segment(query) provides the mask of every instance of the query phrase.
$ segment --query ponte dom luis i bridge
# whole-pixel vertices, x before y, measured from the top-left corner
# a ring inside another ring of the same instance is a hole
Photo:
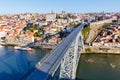
[[[79,61],[81,49],[83,48],[83,43],[81,31],[82,29],[85,25],[86,24],[81,24],[83,25],[80,25],[73,31],[64,39],[63,40],[59,45],[50,52],[50,54],[47,54],[41,61],[36,64],[35,69],[25,80],[75,80],[77,67]]]
[[[50,54],[47,54],[41,61],[37,63],[33,72],[26,78],[23,80],[75,80],[76,76],[76,72],[80,56],[81,51],[83,48],[84,47],[83,43],[82,34],[81,35],[82,28],[87,24],[81,24],[64,39],[63,40],[59,45],[50,52]],[[103,21],[92,23],[96,25],[96,24],[101,23],[99,24],[109,23],[112,21],[110,20],[105,20]]]

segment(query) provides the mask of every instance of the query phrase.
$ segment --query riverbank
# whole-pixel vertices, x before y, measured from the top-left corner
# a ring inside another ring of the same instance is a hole
[[[29,47],[37,49],[46,50],[52,50],[52,47],[46,46],[29,46]]]
[[[86,46],[85,46],[81,53],[81,54],[92,53],[97,53],[110,54],[120,54],[120,48],[110,48],[100,47]]]
[[[31,45],[33,46],[29,45],[24,45],[30,47],[31,48],[44,50],[42,51],[46,50],[49,51],[53,49],[55,46],[50,46],[46,45],[45,47],[45,45],[39,46]],[[0,45],[5,46],[14,46],[12,47],[17,46],[25,46],[20,44],[16,44],[4,43],[0,43]]]
[[[0,44],[0,45],[7,46],[18,46],[20,45],[14,44]]]

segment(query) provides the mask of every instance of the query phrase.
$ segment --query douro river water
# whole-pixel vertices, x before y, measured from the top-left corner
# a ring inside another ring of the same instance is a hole
[[[33,51],[31,52],[17,50],[13,50],[15,49],[11,46],[0,46],[0,80],[22,80],[25,76],[27,74],[31,73],[31,71],[35,64],[40,60],[46,55],[46,52],[39,49],[33,49]]]
[[[106,54],[85,54],[81,55],[81,56],[79,64],[77,71],[77,80],[120,80],[120,55]]]
[[[37,62],[39,61],[46,55],[47,51],[45,49],[44,51],[39,49],[33,49],[33,51],[31,52],[16,50],[11,46],[0,46],[0,80],[21,80],[27,75],[29,75],[32,71],[32,69]],[[77,71],[77,80],[120,80],[120,55],[102,54],[83,54],[80,59]]]

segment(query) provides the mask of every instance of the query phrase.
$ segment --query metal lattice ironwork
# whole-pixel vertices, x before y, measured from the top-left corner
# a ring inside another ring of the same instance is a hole
[[[71,45],[68,49],[64,57],[63,56],[63,60],[61,62],[60,79],[70,79],[68,80],[73,79],[71,80],[75,79],[76,75],[76,71],[78,63],[80,57],[80,53],[79,53],[83,46],[83,43],[81,39],[82,39],[81,33],[80,32],[74,41],[73,41]]]

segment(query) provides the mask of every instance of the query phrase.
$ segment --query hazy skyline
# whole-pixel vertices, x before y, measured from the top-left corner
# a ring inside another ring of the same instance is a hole
[[[99,12],[103,11],[108,12],[119,12],[120,8],[119,4],[120,2],[120,0],[98,0],[100,1],[96,0],[30,0],[32,1],[28,0],[1,0],[0,3],[0,14],[16,13],[23,13],[27,12],[36,13],[48,13],[52,11],[50,10],[52,10],[57,13],[58,13],[64,10],[64,11],[68,12],[79,13],[94,12]]]

